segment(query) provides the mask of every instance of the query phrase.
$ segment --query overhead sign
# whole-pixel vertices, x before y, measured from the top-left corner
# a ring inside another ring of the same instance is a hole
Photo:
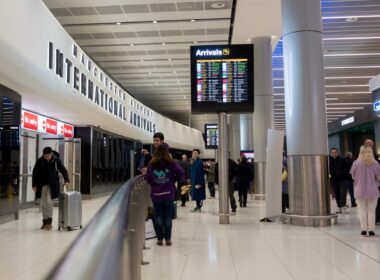
[[[219,140],[218,137],[218,124],[205,124],[205,143],[206,149],[217,149]]]
[[[375,101],[373,104],[373,107],[374,111],[380,111],[380,100],[377,100],[379,101]]]
[[[215,113],[219,112],[242,113],[252,113],[254,109],[254,97],[253,93],[254,83],[254,72],[253,67],[254,63],[253,59],[254,55],[253,44],[245,45],[229,45],[191,46],[191,105],[192,113]]]
[[[21,128],[41,133],[45,133],[50,135],[63,136],[67,138],[74,138],[74,126],[50,118],[34,113],[22,109],[21,114]]]
[[[341,121],[341,125],[344,126],[354,122],[355,120],[353,115],[352,117],[345,119]]]

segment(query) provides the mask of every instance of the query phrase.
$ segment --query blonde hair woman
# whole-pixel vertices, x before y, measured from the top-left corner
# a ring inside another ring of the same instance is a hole
[[[366,236],[368,231],[368,236],[374,236],[375,222],[375,211],[379,195],[378,186],[378,182],[380,179],[380,167],[379,163],[375,161],[372,148],[367,146],[361,146],[359,157],[353,164],[350,172],[354,180],[354,185],[355,197],[356,197],[359,210],[359,214],[361,229],[361,235]]]

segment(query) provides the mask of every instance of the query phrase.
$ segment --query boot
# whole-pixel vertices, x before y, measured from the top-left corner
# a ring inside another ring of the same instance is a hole
[[[48,230],[51,230],[52,228],[52,218],[48,218],[47,221],[45,228]]]
[[[45,229],[47,224],[48,219],[43,219],[42,221],[43,223],[41,227],[39,228],[41,229]]]

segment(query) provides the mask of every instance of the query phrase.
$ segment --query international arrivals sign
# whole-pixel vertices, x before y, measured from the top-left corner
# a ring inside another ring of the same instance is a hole
[[[22,109],[21,116],[21,128],[41,133],[58,136],[63,136],[67,138],[74,138],[74,126],[50,118],[34,113]]]

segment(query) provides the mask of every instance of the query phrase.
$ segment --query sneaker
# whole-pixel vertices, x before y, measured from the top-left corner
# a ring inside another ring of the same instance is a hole
[[[341,214],[342,212],[342,208],[339,208],[337,212],[336,210],[336,214]]]
[[[355,203],[350,206],[353,208],[357,207],[357,204]]]
[[[165,244],[166,242],[166,246],[171,246],[172,244],[172,242],[170,240],[166,240]]]
[[[375,233],[373,231],[369,231],[368,234],[370,236],[375,236]]]
[[[163,245],[163,241],[162,240],[158,240],[157,243],[158,246],[162,246]]]
[[[201,212],[201,208],[196,207],[192,210],[190,211],[192,212]]]
[[[47,230],[51,230],[52,228],[52,218],[48,218],[46,221],[46,224],[45,229]]]
[[[234,213],[236,213],[236,208],[233,208],[232,211]]]
[[[361,235],[364,236],[368,235],[367,234],[367,232],[365,231],[361,231]]]
[[[41,229],[45,229],[47,224],[47,219],[43,219],[42,221],[43,223],[41,227],[39,228]]]

